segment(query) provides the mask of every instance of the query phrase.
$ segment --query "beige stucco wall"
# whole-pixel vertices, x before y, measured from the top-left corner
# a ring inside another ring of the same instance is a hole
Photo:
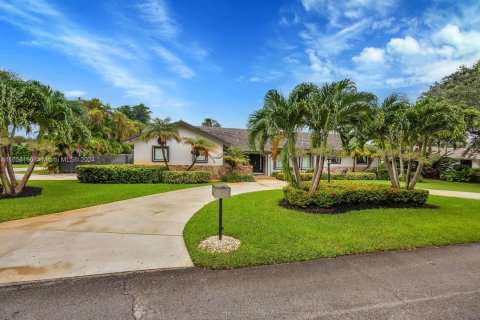
[[[472,168],[480,168],[480,159],[475,159],[473,160],[472,161]]]
[[[169,148],[169,164],[176,165],[190,165],[192,162],[191,146],[182,142],[179,143],[173,140],[171,140],[166,143]],[[164,162],[152,162],[152,147],[158,145],[155,139],[145,142],[140,139],[135,139],[132,143],[134,146],[134,164],[150,165],[161,164]],[[178,130],[181,137],[189,138],[202,137],[207,139],[215,143],[216,153],[212,152],[208,158],[208,163],[197,163],[200,165],[212,165],[219,166],[223,165],[223,160],[221,155],[223,154],[223,144],[219,142],[180,126]]]

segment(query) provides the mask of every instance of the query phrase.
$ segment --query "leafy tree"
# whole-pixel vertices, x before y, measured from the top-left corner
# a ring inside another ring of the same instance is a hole
[[[208,127],[221,127],[220,123],[216,120],[212,118],[205,118],[201,125],[201,126]]]
[[[149,107],[148,107],[143,104],[139,104],[132,107],[133,106],[126,105],[122,106],[117,109],[119,111],[126,115],[129,119],[136,121],[138,121],[145,124],[148,124],[151,119],[151,116],[152,112]]]
[[[167,117],[164,119],[156,118],[150,123],[147,126],[142,132],[141,136],[144,141],[148,141],[152,139],[156,139],[158,144],[161,148],[162,154],[164,161],[165,166],[169,169],[168,163],[165,151],[166,145],[169,140],[174,140],[178,142],[182,140],[178,132],[178,128],[175,123],[171,123],[171,119]]]
[[[89,131],[85,124],[86,115],[82,106],[78,101],[67,101],[62,93],[42,84],[36,81],[24,81],[14,74],[6,71],[0,71],[0,174],[4,194],[18,194],[23,191],[40,157],[49,155],[58,144],[71,144],[88,140],[90,136]],[[21,180],[17,181],[13,168],[12,157],[12,147],[18,133],[22,129],[29,135],[33,136],[29,143],[31,154],[30,160],[26,172]]]
[[[215,143],[207,139],[201,137],[198,137],[194,138],[183,138],[183,143],[191,145],[191,152],[193,156],[193,160],[191,165],[187,168],[187,171],[190,171],[196,163],[198,159],[199,156],[203,156],[207,157],[210,156],[210,152],[217,152],[217,149],[215,147]]]
[[[231,163],[233,168],[235,169],[239,164],[249,164],[249,160],[247,156],[240,147],[234,146],[225,150],[223,154],[223,159]]]
[[[249,131],[248,138],[248,142],[255,151],[257,142],[259,151],[263,153],[265,145],[269,140],[272,144],[272,155],[275,160],[277,156],[277,151],[281,143],[284,142],[281,152],[283,171],[285,172],[286,178],[290,183],[296,186],[300,184],[301,180],[298,159],[296,155],[296,147],[297,135],[305,125],[305,119],[304,117],[307,97],[311,91],[311,84],[303,83],[298,85],[293,89],[288,97],[285,97],[276,90],[269,90],[265,95],[263,108],[251,114],[248,120],[247,127]],[[293,165],[293,175],[291,171],[290,161]]]

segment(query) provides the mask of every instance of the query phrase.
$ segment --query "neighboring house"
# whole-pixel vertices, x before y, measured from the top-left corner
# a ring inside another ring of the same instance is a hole
[[[203,137],[208,139],[215,143],[217,152],[208,157],[197,160],[198,166],[223,166],[224,162],[222,158],[223,150],[233,146],[238,146],[248,155],[254,174],[259,174],[270,175],[274,172],[282,170],[282,164],[279,157],[274,161],[271,152],[271,145],[267,144],[262,154],[258,151],[251,150],[247,142],[248,130],[246,129],[215,127],[201,127],[193,126],[183,121],[177,122],[179,133],[181,137]],[[161,149],[158,145],[155,139],[145,142],[138,135],[125,140],[125,142],[133,145],[134,161],[135,164],[163,164],[163,159]],[[172,140],[167,142],[167,160],[171,166],[183,166],[190,165],[193,160],[190,145]],[[297,141],[297,147],[306,150],[306,155],[298,159],[302,170],[313,169],[314,157],[308,153],[310,146],[310,137],[309,133],[299,133]],[[351,171],[353,166],[353,158],[346,156],[341,158],[332,160],[331,165],[332,172]],[[328,139],[328,143],[330,147],[341,150],[341,141],[339,135],[331,134]],[[356,171],[362,171],[368,164],[369,159],[362,157],[356,157]],[[376,167],[376,161],[371,166]]]
[[[458,149],[450,148],[440,148],[440,150],[437,149],[439,148],[434,147],[432,151],[437,152],[448,157],[460,160],[460,162],[471,167],[472,168],[480,168],[480,154],[475,152],[466,152],[467,148],[456,148]]]

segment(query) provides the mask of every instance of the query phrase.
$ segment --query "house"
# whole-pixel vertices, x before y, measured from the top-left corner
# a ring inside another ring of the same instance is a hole
[[[441,148],[433,147],[432,151],[451,158],[459,160],[461,163],[466,165],[474,169],[480,168],[480,153],[476,152],[467,152],[467,148]]]
[[[198,169],[211,170],[214,176],[222,175],[222,170],[225,164],[222,157],[223,151],[230,147],[236,146],[241,148],[249,158],[252,172],[256,174],[270,175],[283,169],[279,157],[274,161],[271,151],[272,146],[267,144],[262,153],[251,149],[247,141],[248,129],[215,127],[204,127],[194,126],[183,121],[176,122],[181,137],[201,137],[206,138],[215,143],[216,152],[212,152],[209,156],[197,159],[195,167]],[[134,164],[148,165],[157,164],[162,164],[164,160],[161,149],[156,140],[144,141],[137,135],[123,141],[133,146]],[[176,170],[186,169],[193,162],[193,156],[191,152],[191,146],[183,143],[172,140],[167,142],[166,157],[170,167]],[[331,172],[352,171],[354,160],[356,170],[361,171],[370,165],[376,167],[376,162],[369,164],[370,159],[363,157],[352,158],[348,156],[331,160]],[[309,154],[310,146],[310,133],[303,132],[298,134],[297,143],[297,148],[305,150],[305,155],[298,158],[301,170],[313,169],[314,156]],[[335,149],[341,150],[341,141],[339,136],[335,134],[330,134],[328,141],[329,146]]]

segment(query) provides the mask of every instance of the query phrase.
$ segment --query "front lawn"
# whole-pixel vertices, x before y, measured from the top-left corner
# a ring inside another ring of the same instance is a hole
[[[7,199],[0,200],[0,222],[47,214],[97,205],[122,200],[159,193],[201,186],[207,184],[187,184],[183,185],[179,184],[175,185],[169,184],[83,184],[76,181],[30,181],[27,185],[43,188],[42,194],[38,196],[29,198]]]
[[[423,179],[423,181],[416,184],[415,188],[422,189],[441,190],[445,190],[467,192],[471,192],[480,193],[480,184],[476,183],[457,182],[453,182],[433,179]],[[389,180],[355,180],[355,182],[368,183],[385,184],[389,185],[391,184]],[[323,180],[322,183],[326,183]]]
[[[278,201],[283,198],[281,190],[274,190],[243,194],[224,200],[224,233],[241,240],[242,244],[238,251],[227,254],[211,254],[198,249],[198,244],[204,239],[217,233],[218,202],[210,203],[194,215],[185,227],[184,238],[193,261],[197,266],[212,268],[232,268],[255,265],[280,263],[379,251],[473,242],[480,241],[480,201],[436,196],[430,196],[428,203],[439,206],[439,209],[375,209],[355,211],[337,215],[315,215],[287,209],[278,206]]]

